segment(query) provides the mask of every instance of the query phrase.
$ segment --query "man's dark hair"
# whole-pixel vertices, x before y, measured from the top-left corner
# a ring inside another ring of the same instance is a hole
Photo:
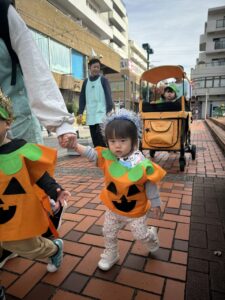
[[[93,58],[89,60],[88,64],[89,68],[92,64],[99,63],[101,67],[101,63],[99,59],[97,58]]]

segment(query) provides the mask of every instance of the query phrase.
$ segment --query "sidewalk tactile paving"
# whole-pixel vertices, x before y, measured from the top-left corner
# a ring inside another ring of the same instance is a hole
[[[159,164],[167,170],[167,175],[160,184],[160,192],[162,203],[162,216],[160,220],[149,218],[148,225],[157,227],[161,246],[157,252],[150,255],[140,242],[134,241],[128,225],[118,233],[120,254],[120,260],[110,271],[104,272],[98,269],[97,264],[104,247],[104,240],[102,234],[102,228],[105,208],[98,197],[103,185],[102,172],[95,167],[93,163],[80,156],[64,156],[59,157],[56,170],[56,179],[65,188],[72,192],[59,234],[64,241],[64,261],[59,271],[53,274],[46,273],[46,261],[32,261],[19,257],[7,262],[0,272],[1,283],[6,287],[7,300],[15,299],[37,300],[41,299],[66,300],[86,300],[90,299],[125,300],[208,300],[225,299],[225,266],[224,262],[225,250],[225,204],[224,200],[225,188],[225,162],[224,155],[215,142],[203,121],[195,121],[192,125],[192,143],[197,145],[197,153],[196,160],[192,161],[190,154],[186,154],[186,167],[184,172],[179,172],[179,153],[156,152],[153,161]],[[223,252],[221,257],[213,255],[215,250]],[[51,145],[55,139],[51,138]],[[149,156],[148,151],[144,153]]]

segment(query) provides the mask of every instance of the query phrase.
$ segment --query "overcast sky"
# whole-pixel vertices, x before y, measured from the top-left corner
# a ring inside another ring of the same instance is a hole
[[[199,41],[200,35],[204,33],[204,24],[207,20],[208,9],[214,7],[225,6],[225,0],[123,0],[127,10],[129,26],[129,38],[135,41],[140,47],[144,43],[149,43],[155,54],[150,55],[150,64],[158,65],[171,64],[176,64],[183,65],[187,73],[190,74],[190,68],[194,66],[199,53]]]

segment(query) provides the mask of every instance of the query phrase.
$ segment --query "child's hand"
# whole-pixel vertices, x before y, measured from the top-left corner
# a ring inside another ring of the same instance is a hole
[[[56,190],[58,194],[57,198],[56,203],[59,202],[61,203],[61,206],[64,206],[64,202],[67,202],[68,198],[71,196],[70,192],[66,191],[67,190],[62,190],[59,188]]]
[[[153,216],[154,218],[159,219],[160,217],[161,211],[160,207],[154,207],[153,209],[152,207]]]

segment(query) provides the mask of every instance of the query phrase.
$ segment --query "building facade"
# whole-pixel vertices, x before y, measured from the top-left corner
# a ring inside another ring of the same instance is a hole
[[[205,31],[200,37],[200,42],[199,49],[200,53],[195,68],[191,70],[192,90],[192,109],[195,116],[199,118],[205,118],[208,116],[214,116],[217,109],[219,107],[223,104],[225,105],[225,6],[208,9],[208,19],[205,25]]]
[[[66,0],[62,1],[58,0],[50,0],[46,1],[38,0],[16,0],[16,6],[18,11],[29,27],[49,67],[52,72],[66,102],[72,105],[78,106],[78,101],[83,79],[87,77],[88,71],[87,63],[90,56],[94,54],[102,56],[102,68],[103,74],[107,76],[111,85],[113,100],[121,107],[125,104],[126,108],[137,110],[139,97],[139,79],[141,74],[146,70],[147,60],[145,51],[133,41],[128,39],[128,19],[125,4],[120,0]]]

